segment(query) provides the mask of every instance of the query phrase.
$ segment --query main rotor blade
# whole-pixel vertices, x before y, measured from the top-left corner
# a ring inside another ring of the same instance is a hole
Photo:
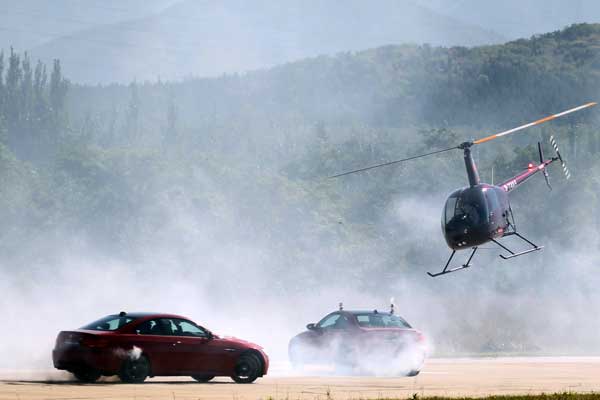
[[[437,154],[448,151],[457,149],[460,147],[452,147],[445,149],[436,151],[407,158],[388,162],[367,167],[342,173],[337,175],[332,176],[328,177],[331,179],[355,173],[362,172],[373,169],[381,167],[395,164],[419,158]]]
[[[549,121],[563,116],[589,107],[595,106],[598,103],[594,102],[592,102],[567,110],[557,114],[551,115],[530,123],[486,137],[473,141],[473,144],[480,144],[521,130],[537,125],[544,123]]]

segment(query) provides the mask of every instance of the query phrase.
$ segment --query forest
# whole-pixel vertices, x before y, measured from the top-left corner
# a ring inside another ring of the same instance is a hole
[[[555,134],[574,177],[566,182],[559,167],[550,170],[552,192],[538,176],[513,194],[512,200],[518,226],[534,241],[548,246],[544,251],[506,264],[494,252],[482,256],[478,266],[445,283],[426,281],[425,272],[441,268],[449,255],[438,226],[444,199],[452,190],[467,184],[461,153],[457,152],[338,179],[327,179],[335,173],[443,148],[519,125],[600,98],[600,25],[577,24],[558,31],[498,45],[475,47],[434,47],[427,45],[400,45],[317,57],[252,72],[170,82],[160,80],[91,86],[72,83],[58,59],[50,67],[10,48],[0,58],[0,272],[24,287],[29,280],[50,279],[58,267],[75,259],[119,260],[137,274],[164,268],[178,273],[203,274],[197,290],[208,291],[224,277],[233,277],[226,288],[211,294],[213,301],[226,300],[236,293],[268,293],[275,299],[310,295],[329,287],[342,296],[359,291],[373,298],[393,293],[405,303],[418,296],[438,295],[421,306],[444,305],[445,315],[437,320],[458,322],[448,329],[417,311],[404,313],[436,335],[439,349],[447,352],[569,350],[599,344],[593,335],[576,341],[563,340],[571,327],[581,323],[581,315],[569,315],[572,303],[585,301],[597,308],[596,279],[588,277],[600,258],[600,191],[600,110],[591,109],[476,149],[475,155],[483,181],[499,182],[517,173],[537,158],[537,140],[551,153],[548,137]],[[547,322],[533,298],[550,300],[557,317]],[[546,324],[560,325],[555,337],[537,340],[535,331]],[[478,339],[450,334],[479,331]],[[492,327],[481,315],[496,314]],[[588,321],[585,326],[594,332],[600,323]],[[505,304],[489,298],[488,293],[497,293]],[[510,311],[518,308],[529,311],[517,317]]]

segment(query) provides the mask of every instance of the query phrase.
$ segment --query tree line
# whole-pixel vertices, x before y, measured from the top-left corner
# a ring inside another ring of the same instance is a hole
[[[0,115],[1,143],[5,145],[21,158],[27,160],[47,158],[61,137],[65,135],[68,124],[66,105],[69,83],[63,76],[59,60],[54,60],[50,72],[45,64],[40,61],[33,63],[27,52],[19,56],[12,47],[8,53],[0,52]]]

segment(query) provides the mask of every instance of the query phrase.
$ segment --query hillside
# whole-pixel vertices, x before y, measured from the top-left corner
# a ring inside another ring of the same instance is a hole
[[[499,129],[582,102],[594,100],[599,90],[600,26],[583,24],[533,38],[500,45],[469,48],[462,47],[446,48],[412,45],[388,46],[356,53],[317,57],[239,76],[227,76],[216,79],[191,79],[180,83],[136,85],[139,93],[140,129],[147,133],[147,140],[160,138],[170,103],[176,104],[179,129],[187,131],[207,131],[219,137],[219,141],[235,140],[240,128],[230,126],[236,122],[244,127],[244,136],[252,139],[259,148],[271,146],[272,137],[266,137],[260,132],[273,131],[272,125],[284,127],[278,140],[305,143],[307,135],[314,134],[313,126],[319,122],[327,126],[369,126],[380,128],[409,129],[440,126]],[[124,84],[94,89],[86,86],[74,88],[71,115],[78,119],[93,111],[100,118],[111,114],[123,119],[130,104],[132,88]],[[339,141],[347,138],[330,135],[330,140]]]
[[[518,0],[505,0],[501,1],[485,0],[463,0],[450,2],[443,0],[415,0],[421,5],[429,8],[439,13],[456,19],[465,23],[475,24],[500,33],[510,39],[521,38],[556,30],[575,23],[600,23],[600,3],[594,0],[575,0],[571,1],[553,0],[530,0],[526,2]]]
[[[214,76],[266,67],[316,55],[358,50],[390,44],[407,43],[429,43],[435,45],[474,45],[500,42],[502,37],[494,33],[437,13],[408,1],[401,2],[386,0],[372,4],[357,0],[341,3],[333,1],[308,1],[295,0],[282,3],[264,0],[249,3],[238,0],[228,0],[221,2],[203,2],[183,0],[155,16],[89,29],[66,36],[32,49],[33,57],[48,60],[58,56],[68,68],[68,74],[73,81],[87,83],[128,82],[132,80],[179,79],[188,76]]]

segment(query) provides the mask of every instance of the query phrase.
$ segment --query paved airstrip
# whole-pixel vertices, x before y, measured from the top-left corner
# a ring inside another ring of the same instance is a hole
[[[152,378],[143,384],[133,385],[109,381],[92,384],[79,384],[68,380],[68,376],[52,371],[0,371],[0,400],[51,399],[103,399],[226,399],[230,400],[277,399],[354,399],[407,398],[416,393],[420,396],[483,396],[491,394],[531,394],[569,391],[574,392],[600,392],[600,357],[554,357],[529,358],[434,359],[429,360],[420,375],[414,378],[378,377],[349,377],[327,376],[327,371],[321,376],[293,376],[283,368],[274,367],[269,376],[249,385],[239,385],[226,378],[217,378],[213,383],[201,384],[187,378]]]

